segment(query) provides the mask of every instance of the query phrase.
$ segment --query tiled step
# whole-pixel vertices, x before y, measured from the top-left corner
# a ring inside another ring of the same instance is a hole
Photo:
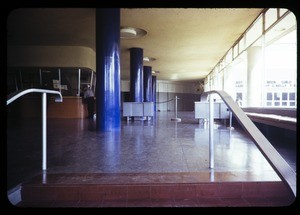
[[[25,207],[182,207],[186,206],[197,207],[260,206],[288,206],[292,204],[294,200],[293,196],[281,181],[230,181],[220,180],[226,178],[223,173],[217,173],[218,176],[212,180],[210,173],[147,173],[109,174],[105,173],[77,174],[54,174],[40,175],[28,182],[23,184],[21,188],[21,202],[16,206]]]

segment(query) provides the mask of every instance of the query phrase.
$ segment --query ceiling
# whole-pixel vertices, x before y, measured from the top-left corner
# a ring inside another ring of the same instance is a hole
[[[188,9],[180,8],[144,8],[142,9],[135,8],[131,9],[121,9],[121,26],[127,26],[141,28],[147,31],[147,35],[140,38],[120,40],[121,50],[121,80],[130,80],[130,54],[129,49],[132,47],[139,47],[143,49],[144,56],[155,58],[157,60],[150,62],[144,62],[144,65],[151,66],[153,70],[160,72],[156,75],[158,80],[185,81],[192,81],[204,79],[208,74],[250,24],[255,20],[262,10],[259,8],[241,8],[231,9],[227,8],[219,9],[192,8]],[[95,50],[95,10],[91,8],[34,8],[32,9],[26,8],[12,11],[8,18],[7,34],[8,45],[47,45],[86,46]]]

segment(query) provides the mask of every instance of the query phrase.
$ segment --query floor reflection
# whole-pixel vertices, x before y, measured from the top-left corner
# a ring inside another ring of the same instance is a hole
[[[48,173],[88,172],[105,173],[132,173],[193,172],[201,172],[206,171],[210,172],[212,181],[215,177],[217,172],[228,172],[228,177],[253,178],[275,179],[279,178],[252,141],[243,130],[229,129],[222,123],[215,123],[214,134],[215,156],[214,169],[209,169],[209,128],[195,119],[193,112],[180,112],[181,122],[171,121],[175,113],[165,112],[158,112],[155,119],[149,120],[139,120],[129,121],[125,119],[121,121],[121,129],[117,131],[107,132],[96,131],[96,120],[82,119],[48,119]],[[40,140],[33,135],[28,135],[28,128],[13,131],[8,131],[8,142],[11,146],[8,151],[8,164],[9,174],[8,179],[14,181],[17,176],[26,174],[21,167],[25,166],[36,171],[40,169],[41,161]],[[40,125],[36,122],[31,129]],[[26,147],[19,148],[23,143]],[[40,158],[38,159],[24,159],[26,158]],[[37,145],[40,147],[34,147],[30,145]]]

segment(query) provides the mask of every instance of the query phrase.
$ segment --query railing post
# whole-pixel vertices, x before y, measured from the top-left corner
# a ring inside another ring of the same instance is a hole
[[[170,119],[173,121],[177,121],[180,122],[181,120],[181,118],[178,118],[177,115],[177,100],[179,99],[176,95],[175,98],[175,118]]]
[[[273,146],[268,140],[260,131],[247,115],[244,112],[239,106],[226,92],[222,91],[218,91],[212,90],[207,92],[210,96],[210,121],[209,140],[210,148],[209,146],[210,164],[210,168],[213,168],[214,164],[213,163],[213,118],[213,103],[211,95],[213,93],[218,93],[221,97],[225,103],[235,116],[237,120],[240,124],[248,133],[253,140],[255,144],[263,155],[268,161],[269,163],[278,175],[296,197],[296,173],[291,167]]]
[[[213,98],[211,94],[209,97],[209,168],[213,169],[214,167],[214,145],[213,136],[213,132],[214,116],[213,117],[214,111],[214,109]]]
[[[79,67],[78,72],[78,87],[77,96],[80,96],[81,90],[81,70]]]
[[[47,96],[45,92],[43,93],[42,94],[42,169],[44,172],[47,168],[47,134],[47,126],[46,128],[47,122],[47,115],[46,117],[47,111]]]
[[[39,89],[31,88],[33,89],[22,90],[24,91],[20,92],[16,95],[7,100],[6,105],[8,105],[20,97],[26,94],[35,92],[42,93],[42,140],[42,168],[43,172],[45,172],[47,168],[47,121],[47,93],[56,95],[55,100],[55,102],[62,102],[63,100],[61,93],[57,91],[51,90]]]
[[[232,112],[230,109],[229,114],[229,128],[232,129]]]
[[[178,97],[176,95],[175,98],[175,115],[176,113],[175,118],[177,118],[177,109],[178,105],[177,107],[177,101]]]

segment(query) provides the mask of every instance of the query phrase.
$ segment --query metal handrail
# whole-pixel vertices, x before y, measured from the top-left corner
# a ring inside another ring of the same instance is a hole
[[[62,102],[63,100],[61,93],[57,91],[51,90],[42,89],[30,88],[32,89],[27,89],[20,92],[9,99],[7,101],[7,105],[8,105],[20,97],[24,95],[29,93],[33,93],[37,92],[38,93],[42,93],[42,141],[43,139],[42,144],[43,148],[42,149],[43,153],[42,164],[42,169],[44,172],[47,168],[47,125],[46,119],[47,121],[47,99],[46,94],[55,94],[55,102]]]
[[[251,137],[258,148],[277,174],[293,193],[296,197],[296,173],[291,167],[284,159],[267,139],[260,131],[251,120],[238,105],[230,96],[224,91],[211,90],[213,91],[207,91],[203,93],[212,94],[217,93],[222,99],[227,106],[232,112],[238,121],[245,130]],[[212,169],[213,167],[213,144],[211,140],[213,137],[212,133],[212,129],[210,129],[210,148],[212,148],[212,151],[210,151],[210,160],[212,160]],[[214,99],[210,98],[210,127],[212,127],[213,115],[213,100]]]

